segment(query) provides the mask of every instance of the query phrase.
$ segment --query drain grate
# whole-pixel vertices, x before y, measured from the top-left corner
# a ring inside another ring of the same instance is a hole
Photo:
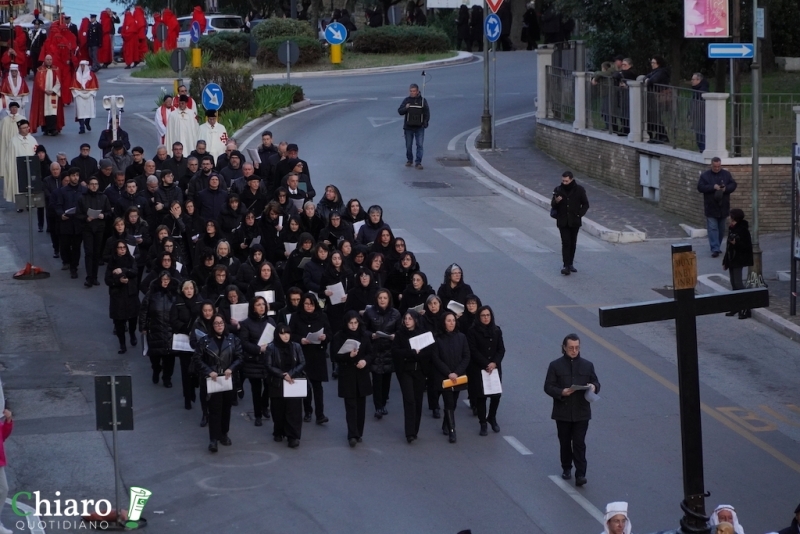
[[[405,182],[412,187],[433,189],[440,188],[450,188],[453,186],[450,184],[445,182],[425,181],[417,181],[413,182]]]

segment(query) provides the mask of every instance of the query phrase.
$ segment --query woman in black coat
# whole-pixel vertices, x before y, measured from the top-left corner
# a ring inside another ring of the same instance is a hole
[[[211,251],[209,252],[215,253],[217,244],[223,237],[220,233],[216,221],[210,220],[205,223],[205,231],[198,239],[195,245],[193,257],[194,259],[194,264],[197,265],[202,262],[202,258],[206,252]]]
[[[295,286],[303,288],[303,269],[299,264],[306,258],[311,258],[311,251],[315,243],[311,235],[304,232],[300,236],[297,246],[290,254],[285,265],[282,280],[284,287],[291,287]]]
[[[214,303],[216,309],[219,311],[219,307],[223,304],[227,291],[228,286],[234,283],[228,274],[227,269],[224,265],[215,265],[212,271],[212,275],[208,279],[205,285],[201,290],[203,298]]]
[[[378,231],[377,236],[369,249],[371,253],[379,253],[383,255],[385,260],[388,260],[389,255],[393,252],[395,238],[390,228],[384,227]]]
[[[170,311],[170,323],[173,334],[191,335],[193,325],[198,316],[201,300],[196,284],[191,280],[186,280],[182,284],[178,295]],[[190,376],[189,368],[193,352],[179,351],[175,353],[179,358],[181,375],[182,389],[185,405],[185,409],[190,410],[196,397],[194,380]]]
[[[440,297],[445,308],[451,300],[463,305],[466,301],[466,297],[474,293],[471,287],[463,281],[463,271],[459,265],[454,263],[445,269],[444,280],[436,294]]]
[[[172,351],[172,330],[170,322],[170,313],[177,296],[178,284],[167,271],[162,271],[157,279],[153,281],[141,304],[139,318],[140,331],[147,344],[147,355],[150,359],[153,372],[152,379],[153,383],[157,384],[163,370],[163,383],[165,387],[172,388],[171,380],[174,369],[174,355]]]
[[[331,211],[328,217],[328,224],[321,231],[319,235],[319,241],[323,242],[334,248],[339,248],[341,241],[348,239],[351,243],[354,239],[353,227],[348,223],[343,221],[341,213],[337,211]]]
[[[265,262],[264,253],[264,248],[259,244],[255,244],[249,250],[249,255],[240,265],[236,278],[236,282],[242,291],[246,293],[250,284],[254,281],[260,270],[261,265]]]
[[[470,362],[467,371],[471,395],[476,403],[480,426],[480,436],[487,436],[487,421],[495,433],[499,432],[500,428],[497,423],[496,416],[501,394],[489,395],[490,403],[488,418],[486,410],[486,396],[483,392],[481,370],[490,373],[497,372],[502,380],[502,374],[501,363],[505,353],[502,331],[495,323],[493,311],[489,306],[481,306],[477,312],[477,319],[466,334],[469,346]]]
[[[212,302],[203,300],[200,304],[199,313],[192,326],[190,335],[190,344],[192,348],[196,350],[199,342],[213,330],[212,325],[212,320],[216,310]],[[208,420],[207,396],[200,394],[201,416],[200,426],[203,427],[207,426]],[[192,375],[197,376],[197,371],[190,364],[190,371]]]
[[[352,274],[346,267],[344,263],[344,258],[341,252],[335,250],[330,255],[330,261],[322,275],[321,284],[326,301],[325,310],[334,335],[344,326],[343,320],[345,312],[347,298],[346,294],[353,286],[353,279]],[[345,295],[342,299],[336,302],[332,302],[331,298],[332,292],[329,287],[341,282]]]
[[[355,274],[354,281],[354,287],[346,293],[345,311],[353,310],[357,311],[363,315],[365,310],[368,305],[373,305],[376,291],[372,273],[366,269],[361,269]]]
[[[426,332],[422,325],[421,317],[417,312],[410,310],[403,315],[402,324],[398,329],[392,350],[394,365],[403,398],[405,436],[409,444],[418,438],[423,404],[423,397],[426,387],[426,377],[425,370],[430,364],[430,356],[433,349],[431,344],[421,350],[411,349],[410,339]]]
[[[134,253],[137,263],[138,275],[138,279],[141,280],[149,250],[152,240],[149,227],[146,221],[142,219],[138,207],[132,206],[126,210],[124,218],[125,222],[125,228],[128,235],[132,237],[131,244],[135,243],[136,249]]]
[[[420,270],[415,257],[412,252],[406,252],[402,254],[400,259],[394,263],[386,279],[386,288],[391,291],[394,302],[400,307],[404,290],[412,284],[412,276]]]
[[[230,241],[234,256],[242,263],[246,262],[252,250],[251,246],[261,246],[260,244],[252,245],[254,239],[262,236],[262,231],[256,220],[257,216],[253,211],[248,211],[245,215],[242,224],[232,232]]]
[[[304,232],[309,233],[316,241],[319,237],[320,233],[325,226],[325,222],[316,214],[316,207],[313,202],[308,201],[304,204],[302,213],[300,215],[301,226]]]
[[[217,244],[215,251],[216,261],[216,265],[224,265],[227,269],[230,278],[235,279],[238,273],[241,263],[237,258],[232,255],[233,254],[230,243],[226,240],[222,238]]]
[[[471,43],[469,25],[469,9],[466,5],[462,4],[459,9],[456,20],[456,49],[461,50],[462,41],[465,45],[464,50],[471,52]]]
[[[219,220],[221,233],[226,237],[230,237],[235,229],[241,224],[247,209],[240,201],[239,195],[235,193],[231,193],[228,198],[226,204],[220,211]]]
[[[366,397],[372,394],[372,385],[370,379],[370,366],[373,356],[371,339],[365,330],[358,313],[351,310],[345,314],[342,327],[334,337],[331,347],[331,357],[337,364],[339,377],[338,382],[338,396],[344,399],[349,445],[353,447],[362,440],[365,421],[366,405]],[[354,340],[360,344],[358,348],[339,354],[341,348],[347,340]]]
[[[118,216],[113,222],[112,231],[104,246],[103,257],[103,261],[106,263],[110,262],[112,257],[116,255],[116,249],[117,241],[121,240],[130,245],[134,245],[133,238],[127,233],[124,219]],[[134,247],[134,254],[137,249]],[[134,258],[136,260],[135,255]]]
[[[436,339],[441,335],[443,318],[445,310],[439,297],[432,294],[425,300],[424,311],[422,321],[425,329],[431,332]],[[428,406],[432,413],[432,417],[436,419],[440,418],[439,398],[441,394],[441,390],[440,385],[437,386],[434,368],[432,364],[425,369],[427,380],[426,388],[427,390]]]
[[[443,387],[443,380],[450,380],[454,384],[458,377],[465,374],[470,360],[470,353],[467,339],[463,333],[458,332],[457,325],[457,318],[454,312],[448,310],[444,312],[442,332],[434,345],[432,356],[435,384],[441,392],[444,403],[445,413],[442,429],[444,434],[449,436],[450,443],[456,443],[454,412],[458,400],[459,392],[453,387]]]
[[[322,285],[322,278],[328,264],[329,247],[323,243],[316,243],[312,249],[310,259],[303,268],[303,286],[306,291],[310,291],[316,294],[321,298],[324,288]]]
[[[427,277],[424,273],[419,271],[413,273],[411,276],[410,284],[403,289],[401,295],[399,303],[399,310],[402,314],[407,310],[423,305],[424,306],[429,296],[436,294],[433,288],[428,284]]]
[[[723,269],[729,270],[729,277],[732,290],[740,290],[745,288],[742,279],[743,269],[753,265],[753,249],[748,220],[744,220],[744,212],[740,209],[730,209],[730,219],[726,250],[722,261]],[[745,319],[751,317],[751,310],[745,310],[728,312],[725,316],[733,316],[738,313],[739,319]]]
[[[477,311],[482,305],[480,298],[475,295],[468,295],[465,301],[465,310],[458,318],[458,323],[459,331],[464,332],[466,334],[473,325],[477,318]],[[470,399],[472,394],[470,389]]]
[[[373,284],[376,289],[383,288],[384,289],[387,275],[387,267],[384,255],[378,252],[374,252],[369,255],[366,264],[367,268],[369,269],[372,275]]]
[[[265,298],[259,296],[254,298],[249,305],[248,318],[240,323],[239,336],[242,345],[243,353],[242,375],[250,382],[255,420],[255,426],[263,426],[262,417],[270,418],[269,411],[269,388],[267,370],[265,363],[265,354],[273,334],[261,339],[266,330],[269,335],[271,329],[274,333],[275,323],[267,316],[269,306]]]
[[[175,200],[170,202],[169,213],[163,217],[161,224],[167,228],[170,236],[176,243],[176,248],[174,252],[181,262],[187,264],[188,269],[189,256],[187,255],[186,240],[188,230],[184,213],[179,201]]]
[[[339,213],[341,215],[345,210],[339,189],[334,185],[330,184],[325,187],[325,193],[317,205],[316,212],[319,217],[324,221],[330,221],[330,213]],[[330,244],[335,246],[335,242]]]
[[[348,201],[343,215],[343,220],[352,226],[359,222],[367,220],[367,213],[363,208],[359,200],[354,198]]]
[[[670,80],[670,72],[663,57],[654,55],[650,62],[652,69],[645,77],[644,83],[647,93],[647,112],[646,127],[650,143],[669,143],[669,138],[663,122],[663,115],[670,103],[671,91],[668,87]]]
[[[302,298],[300,307],[297,312],[292,314],[290,324],[292,335],[292,341],[301,345],[306,363],[305,372],[309,382],[309,394],[304,400],[305,422],[310,422],[313,413],[312,406],[312,393],[316,415],[316,424],[324,424],[330,420],[324,414],[323,382],[328,382],[327,361],[327,346],[331,338],[330,327],[327,318],[320,308],[316,297],[310,293],[305,293]],[[307,338],[309,334],[318,332],[322,330],[319,343],[311,343]]]
[[[281,442],[285,435],[288,439],[288,446],[293,449],[299,446],[303,421],[302,417],[303,403],[300,397],[285,398],[283,394],[284,382],[293,383],[296,378],[305,378],[305,358],[300,345],[291,341],[292,334],[289,326],[282,323],[276,327],[273,342],[268,346],[264,359],[269,377],[269,395],[271,399],[271,408],[273,423],[273,441]]]
[[[246,296],[249,302],[255,297],[257,292],[266,291],[274,291],[273,303],[267,300],[271,310],[277,311],[283,309],[286,304],[286,299],[282,283],[279,279],[274,266],[270,262],[266,261],[261,263],[256,277],[249,285],[246,292]]]
[[[288,222],[284,215],[284,225],[278,236],[280,247],[284,250],[280,250],[282,261],[286,261],[289,257],[294,249],[291,248],[291,244],[298,248],[300,238],[303,232],[298,215],[291,215],[288,219]],[[290,247],[285,246],[290,243]]]
[[[126,241],[122,239],[117,239],[114,248],[114,252],[108,261],[105,276],[105,282],[109,289],[109,315],[114,324],[115,331],[119,341],[119,355],[127,351],[125,336],[126,324],[130,333],[131,345],[136,346],[136,328],[140,304],[138,294],[138,271],[135,259],[130,253]]]
[[[391,294],[387,289],[380,289],[376,293],[371,307],[366,310],[363,316],[367,333],[371,336],[374,356],[370,367],[372,374],[374,392],[373,399],[375,410],[374,417],[380,420],[383,415],[387,415],[386,404],[389,397],[392,372],[394,368],[391,351],[396,332],[400,322],[400,314],[393,306]]]
[[[153,282],[160,277],[162,272],[167,271],[178,286],[182,284],[183,278],[176,268],[173,256],[168,251],[162,251],[159,255],[155,262],[152,270],[142,281],[139,287],[141,293],[146,294],[149,290]]]
[[[229,447],[232,443],[228,435],[230,424],[230,414],[234,393],[232,389],[209,394],[207,390],[207,380],[226,381],[232,380],[232,374],[240,365],[242,357],[242,349],[239,339],[226,331],[224,317],[216,313],[212,318],[212,331],[199,341],[193,357],[193,364],[200,378],[200,395],[208,397],[208,421],[210,442],[208,448],[210,452],[215,453],[218,449],[218,443]]]

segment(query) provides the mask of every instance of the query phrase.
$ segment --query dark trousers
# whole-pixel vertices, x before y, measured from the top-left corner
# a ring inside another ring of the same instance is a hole
[[[492,423],[496,421],[496,415],[500,401],[500,394],[487,396],[480,396],[476,398],[478,415],[480,424],[486,424],[488,421]],[[489,411],[487,417],[486,404],[486,400],[489,399]]]
[[[59,221],[59,217],[55,212],[48,209],[46,212],[47,230],[50,236],[54,252],[58,252],[60,255],[60,244]]]
[[[576,250],[577,239],[580,227],[567,227],[565,228],[559,228],[562,246],[562,258],[564,267],[568,267],[573,265],[574,258]]]
[[[82,235],[80,234],[60,234],[60,253],[63,264],[68,264],[71,272],[77,272],[80,260]]]
[[[36,208],[37,210],[37,218],[38,228],[40,231],[44,228],[45,214],[45,208]]]
[[[113,321],[115,329],[116,335],[119,341],[120,347],[125,347],[126,345],[125,332],[126,334],[126,323],[127,321],[128,329],[131,333],[131,337],[134,338],[135,337],[136,327],[138,321],[138,317],[135,317],[127,320],[115,320]]]
[[[98,273],[98,268],[102,258],[104,243],[103,239],[104,235],[104,230],[102,227],[96,230],[84,229],[82,236],[85,258],[85,263],[87,275],[87,279],[92,280],[97,279]]]
[[[47,115],[44,117],[45,121],[45,133],[56,133],[60,131],[57,128],[57,115]]]
[[[285,436],[290,439],[301,439],[303,404],[301,398],[291,398],[273,397],[271,401],[271,410],[273,422],[273,436]]]
[[[231,411],[233,397],[236,393],[233,391],[225,391],[211,394],[208,398],[208,420],[209,436],[210,440],[219,440],[228,435],[230,425]],[[204,378],[201,389],[203,395],[207,395]]]
[[[189,372],[189,368],[192,357],[192,353],[183,352],[179,354],[182,389],[184,400],[195,401],[196,397],[193,378]]]
[[[448,422],[450,426],[449,430],[455,430],[454,412],[457,404],[460,391],[454,391],[451,389],[444,389],[441,392],[445,412],[447,412],[443,418],[442,428],[448,431]]]
[[[366,397],[360,396],[353,398],[344,398],[344,402],[346,415],[346,419],[348,431],[348,439],[355,438],[362,438],[365,421],[366,401]]]
[[[426,385],[428,404],[428,409],[430,410],[439,409],[439,399],[441,392],[436,386],[434,377],[432,372],[426,375]]]
[[[266,414],[269,409],[269,399],[268,384],[266,379],[249,378],[248,380],[250,384],[252,396],[254,415],[255,418],[262,418],[264,414]]]
[[[423,404],[423,397],[426,387],[426,380],[425,375],[419,370],[408,372],[397,372],[396,375],[400,386],[403,399],[405,436],[417,436],[419,431]]]
[[[587,469],[585,437],[588,429],[589,421],[580,421],[576,422],[562,421],[556,421],[560,446],[561,467],[565,471],[570,470],[574,461],[576,477],[584,477]]]
[[[373,402],[376,410],[385,407],[387,401],[389,397],[389,394],[392,372],[380,373],[371,372],[373,388]]]
[[[731,288],[733,290],[741,290],[745,289],[742,277],[743,273],[743,267],[729,267],[729,276]]]
[[[166,382],[171,380],[174,371],[175,361],[175,355],[150,355],[149,358],[151,362],[151,366],[154,373],[162,373],[163,380]]]
[[[314,380],[308,379],[308,395],[301,400],[306,414],[311,415],[316,410],[317,419],[324,417],[324,402],[322,381]],[[312,409],[312,393],[313,397],[314,409]]]

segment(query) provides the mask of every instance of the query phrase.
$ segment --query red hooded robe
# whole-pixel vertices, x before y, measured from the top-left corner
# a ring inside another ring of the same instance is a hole
[[[205,15],[201,6],[195,6],[193,11],[192,18],[192,22],[198,22],[200,29],[200,34],[203,35],[205,31],[206,25],[207,24]]]
[[[156,34],[159,24],[163,23],[160,13],[156,12],[153,16],[152,34],[153,44],[153,51],[158,52],[162,47],[162,42],[158,38]]]
[[[102,64],[109,64],[113,62],[113,38],[112,34],[113,26],[113,22],[110,15],[104,10],[100,15],[100,21],[102,28],[102,37],[101,46],[98,52],[98,61]]]
[[[72,85],[72,80],[74,75],[73,58],[78,47],[76,37],[66,26],[60,25],[59,28],[60,39],[56,40],[56,52],[53,56],[53,64],[58,67],[62,86],[67,90],[62,90],[61,102],[65,105],[71,104],[73,100],[72,93],[68,90]]]
[[[20,73],[26,76],[28,71],[27,44],[27,35],[25,29],[20,26],[15,26],[14,50],[16,53],[16,64],[18,64]]]
[[[78,39],[78,53],[77,60],[74,62],[78,65],[81,60],[90,60],[87,41],[88,39],[88,31],[90,22],[88,18],[84,17],[79,28]]]
[[[134,12],[134,16],[136,24],[138,39],[138,53],[136,61],[140,62],[143,61],[145,54],[150,51],[147,38],[147,32],[148,26],[145,14],[143,8],[137,5]]]
[[[123,41],[123,56],[125,64],[129,66],[138,61],[138,52],[139,48],[138,39],[138,34],[135,21],[134,14],[129,11],[126,11],[120,31]]]
[[[163,23],[165,23],[168,29],[168,37],[164,47],[169,51],[176,49],[180,31],[180,24],[174,13],[167,7],[163,12]]]
[[[47,72],[48,69],[42,64],[37,70],[34,76],[34,80],[30,114],[29,118],[31,131],[32,134],[36,133],[37,129],[45,124],[44,115],[44,94]],[[54,84],[57,78],[61,83],[61,87],[60,91],[62,96],[71,92],[66,84],[54,62],[53,68]],[[62,130],[65,123],[63,109],[63,98],[58,100],[57,111],[57,130]],[[52,25],[51,27],[51,36],[52,34]]]

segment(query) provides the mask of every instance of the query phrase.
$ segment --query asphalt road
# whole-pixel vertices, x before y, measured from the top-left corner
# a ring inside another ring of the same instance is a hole
[[[577,275],[560,276],[560,239],[548,214],[501,190],[472,169],[436,159],[464,159],[462,133],[478,125],[482,109],[482,64],[429,70],[426,91],[432,110],[431,126],[426,133],[424,171],[405,168],[401,126],[396,110],[410,82],[422,82],[420,72],[301,80],[305,92],[317,105],[272,125],[276,138],[298,143],[318,192],[328,183],[339,185],[344,197],[382,205],[388,223],[416,255],[435,288],[448,264],[458,262],[476,293],[493,308],[505,335],[504,392],[498,417],[501,434],[479,437],[477,421],[463,404],[456,414],[459,442],[450,446],[439,430],[440,423],[425,412],[419,441],[409,446],[403,437],[400,388],[393,382],[388,416],[377,422],[368,415],[363,445],[347,447],[343,408],[334,381],[325,385],[327,426],[304,425],[302,444],[296,451],[271,441],[271,427],[254,428],[249,394],[234,411],[231,434],[233,445],[212,456],[206,451],[207,431],[198,426],[199,410],[184,411],[178,387],[170,390],[150,383],[149,362],[132,351],[118,358],[108,316],[105,288],[87,289],[60,271],[45,234],[35,234],[37,262],[51,270],[52,278],[35,283],[10,281],[10,271],[27,257],[27,221],[8,207],[0,212],[0,362],[8,369],[2,376],[20,421],[7,445],[13,491],[26,490],[82,498],[113,497],[110,439],[95,432],[92,375],[127,371],[133,375],[136,430],[120,435],[121,472],[125,484],[154,491],[145,511],[152,532],[316,532],[453,533],[468,527],[475,533],[528,532],[553,534],[602,531],[596,512],[611,501],[628,500],[636,533],[678,528],[682,487],[674,326],[669,322],[607,330],[598,327],[598,306],[660,299],[655,290],[671,284],[668,240],[614,246],[581,233],[576,260]],[[796,345],[759,323],[715,316],[698,320],[702,388],[707,508],[733,503],[746,532],[765,532],[786,527],[800,496],[800,411],[796,388],[800,375]],[[573,330],[582,337],[582,355],[594,362],[603,388],[588,434],[589,485],[577,490],[549,477],[560,473],[555,425],[549,418],[551,401],[541,390],[548,361],[558,357],[561,338]],[[519,52],[498,55],[498,119],[530,112],[535,94],[535,55]],[[123,127],[149,152],[155,145],[151,117],[159,87],[104,84],[100,94],[125,93],[127,103]],[[42,138],[51,154],[64,149],[72,158],[82,137],[72,124],[60,138]],[[719,272],[718,262],[705,257],[705,242],[695,241],[701,273]],[[2,519],[8,526],[11,516],[7,506]]]

